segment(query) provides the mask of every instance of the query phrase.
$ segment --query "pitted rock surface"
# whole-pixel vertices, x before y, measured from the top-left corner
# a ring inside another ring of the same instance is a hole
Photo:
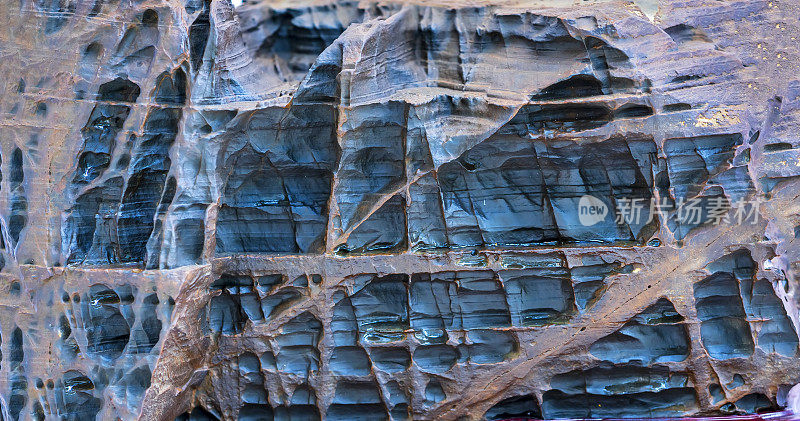
[[[800,380],[798,321],[800,250],[800,113],[800,5],[790,0],[679,1],[397,0],[246,0],[235,8],[230,0],[17,0],[0,7],[0,419],[133,420],[496,420],[515,417],[545,418],[664,417],[753,413],[785,407],[788,390]],[[589,224],[581,210],[585,198],[605,215]],[[625,202],[646,204],[636,218],[625,217]]]

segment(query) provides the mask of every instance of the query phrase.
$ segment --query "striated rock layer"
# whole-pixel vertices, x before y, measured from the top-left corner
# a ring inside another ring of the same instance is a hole
[[[782,407],[790,386],[800,381],[798,350],[798,266],[800,262],[800,96],[799,5],[792,0],[670,1],[419,1],[247,0],[235,9],[229,0],[17,0],[0,5],[0,419],[283,420],[356,420],[653,417],[753,413]],[[646,204],[634,218],[624,204]],[[581,212],[588,201],[602,217]]]

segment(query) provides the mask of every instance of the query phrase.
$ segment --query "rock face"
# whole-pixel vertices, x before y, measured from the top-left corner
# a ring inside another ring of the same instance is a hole
[[[0,373],[0,419],[133,420],[356,420],[652,417],[752,413],[784,406],[789,388],[800,381],[798,326],[800,246],[800,64],[796,1],[449,1],[247,0],[235,9],[229,0],[18,0],[0,4]]]

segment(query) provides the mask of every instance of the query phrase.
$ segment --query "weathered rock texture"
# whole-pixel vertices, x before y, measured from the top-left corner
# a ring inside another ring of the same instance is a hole
[[[798,266],[800,262],[800,68],[798,3],[790,0],[670,1],[410,1],[248,0],[234,10],[229,0],[11,0],[0,4],[0,228],[2,267],[0,289],[0,419],[284,420],[429,419],[496,419],[516,415],[550,418],[678,416],[760,411],[781,405],[789,386],[800,381],[798,350]],[[618,197],[671,204],[672,210],[636,221],[613,220]],[[596,196],[610,207],[610,217],[588,228],[579,222],[578,201],[584,195]],[[703,220],[711,214],[710,202],[732,206],[719,225],[682,219],[689,203],[700,203]],[[735,214],[755,209],[756,223],[736,223]]]

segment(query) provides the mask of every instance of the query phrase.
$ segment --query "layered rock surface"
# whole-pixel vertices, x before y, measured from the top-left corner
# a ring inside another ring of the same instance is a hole
[[[793,1],[413,1],[247,0],[235,9],[229,0],[22,0],[0,6],[0,348],[0,419],[282,420],[575,418],[659,417],[760,412],[783,406],[789,386],[799,382],[797,293],[800,258],[800,142],[797,138],[800,97],[797,6]],[[586,195],[608,210],[606,217],[587,226],[579,210]],[[660,213],[646,205],[639,218],[617,218],[625,202],[665,204]]]

